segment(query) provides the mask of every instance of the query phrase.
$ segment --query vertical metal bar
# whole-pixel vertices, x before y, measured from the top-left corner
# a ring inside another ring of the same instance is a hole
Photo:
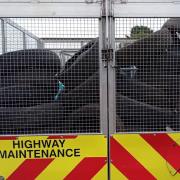
[[[115,73],[115,67],[114,69],[115,63],[115,20],[112,14],[111,16],[110,14],[109,19],[109,34],[108,39],[109,43],[109,49],[112,49],[113,51],[113,58],[108,64],[108,89],[109,95],[108,93],[109,103],[109,133],[112,134],[115,132],[116,128],[116,85],[115,78],[116,80]]]
[[[41,49],[44,49],[45,46],[43,42],[41,42]]]
[[[107,117],[108,115],[107,120],[107,124],[108,128],[107,135],[107,143],[108,159],[108,180],[112,179],[111,178],[111,142],[110,144],[111,139],[110,128],[109,110],[109,86],[108,88],[109,84],[109,59],[107,59]],[[110,0],[106,0],[106,49],[109,49],[109,12]]]
[[[26,43],[26,35],[27,34],[23,33],[23,49],[25,50],[27,48]]]
[[[111,179],[111,146],[110,142],[112,134],[115,132],[116,126],[116,100],[115,95],[116,91],[115,74],[115,68],[113,68],[115,64],[115,21],[112,12],[111,8],[112,4],[109,4],[110,10],[109,8],[108,25],[108,49],[111,49],[113,54],[113,59],[109,59],[108,66],[107,70],[108,70],[107,76],[108,86],[108,125],[108,133],[109,155],[109,174],[108,178]]]
[[[40,41],[37,41],[37,48],[39,49],[43,49],[44,47],[44,43]]]
[[[100,80],[106,82],[104,85],[106,84],[106,89],[102,85],[100,86],[104,88],[102,93],[101,96],[104,95],[103,98],[106,97],[106,99],[102,100],[101,103],[101,108],[102,122],[104,122],[104,127],[107,127],[104,130],[107,136],[107,149],[108,179],[112,178],[111,177],[111,154],[110,143],[111,135],[114,131],[114,125],[116,113],[115,110],[115,73],[113,68],[112,67],[114,60],[114,58],[112,62],[113,63],[108,63],[109,59],[106,59],[106,62],[101,61],[100,67],[104,69],[101,69],[101,71]],[[99,34],[101,35],[100,41],[103,45],[99,48],[101,53],[101,49],[115,49],[115,43],[114,26],[114,22],[112,5],[112,1],[110,0],[103,0],[102,6],[101,27],[101,31],[103,31]]]
[[[1,27],[1,33],[0,31],[1,35],[1,45],[2,43],[1,51],[3,54],[3,40],[2,36],[3,38],[2,25],[2,21],[4,20],[0,19]]]
[[[116,113],[116,107],[115,94],[116,90],[115,83],[115,69],[111,67],[113,67],[115,63],[115,23],[113,15],[113,4],[112,0],[105,0],[105,15],[106,19],[105,24],[106,24],[106,28],[104,27],[106,30],[106,38],[105,36],[106,42],[106,49],[113,50],[113,59],[107,59],[107,129],[108,127],[107,134],[107,142],[108,160],[108,179],[111,179],[111,142],[110,144],[112,134],[113,134],[115,129]]]
[[[107,27],[106,8],[106,0],[103,0],[101,10],[101,16],[99,26],[99,46],[100,64],[100,110],[101,124],[103,135],[104,133],[107,139],[107,179],[110,179],[110,148],[109,131],[108,108],[108,72],[107,68],[108,68],[107,64],[108,62],[103,59],[105,57],[102,57],[102,50],[107,49]]]
[[[100,80],[100,113],[101,125],[101,129],[102,133],[106,135],[107,136],[108,127],[107,126],[107,92],[107,68],[105,68],[106,65],[104,61],[103,63],[102,56],[102,51],[105,47],[106,43],[106,37],[105,39],[106,29],[103,27],[107,24],[104,22],[106,22],[104,17],[103,17],[99,19],[99,62]]]
[[[1,27],[2,41],[2,53],[6,53],[7,51],[7,44],[5,43],[7,43],[6,39],[5,28],[5,24],[4,20],[1,19]]]
[[[82,41],[80,43],[82,48],[83,44],[84,46],[84,41]]]
[[[41,49],[41,43],[39,41],[35,41],[37,42],[37,48],[40,49]]]
[[[62,51],[58,54],[60,54],[61,62],[62,70],[61,70],[62,72],[65,66],[66,60],[64,53],[63,55],[63,51]]]

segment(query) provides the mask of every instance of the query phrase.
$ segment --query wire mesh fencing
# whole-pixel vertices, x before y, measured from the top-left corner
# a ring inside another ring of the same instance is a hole
[[[44,134],[67,133],[100,133],[99,93],[99,50],[98,27],[98,19],[92,18],[12,18],[8,20],[14,25],[9,27],[5,27],[4,30],[7,52],[0,54],[0,70],[1,74],[0,79],[0,135],[15,134]],[[82,40],[87,39],[83,42],[74,42],[78,39]]]
[[[1,51],[0,60],[0,135],[17,134],[62,134],[75,133],[102,133],[100,113],[100,94],[99,61],[101,61],[99,54],[99,35],[99,20],[96,18],[2,18],[0,28]],[[179,77],[180,22],[180,18],[115,18],[115,30],[116,94],[116,132],[139,132],[180,131],[179,100],[180,92]],[[101,94],[101,97],[108,96],[111,94]],[[103,104],[104,107],[109,105]]]
[[[117,112],[116,127],[116,132],[146,132],[169,131],[180,131],[180,79],[180,35],[180,18],[116,18],[115,27],[116,38],[121,40],[121,42],[116,42],[116,67],[117,65],[116,74],[116,107]]]

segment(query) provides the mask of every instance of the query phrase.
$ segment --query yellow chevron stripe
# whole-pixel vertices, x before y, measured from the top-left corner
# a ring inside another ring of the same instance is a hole
[[[3,176],[5,178],[9,177],[16,169],[16,168],[22,164],[24,160],[22,159],[18,159],[14,160],[10,159],[1,159],[0,164],[0,176]]]
[[[111,180],[127,180],[127,178],[112,164],[111,164]]]
[[[106,180],[107,178],[107,165],[106,165],[91,179],[94,180]]]
[[[140,135],[136,134],[132,135],[116,135],[114,136],[117,141],[136,159],[137,160],[150,172],[159,180],[160,178],[160,180],[177,179],[177,180],[180,179],[180,174],[177,175],[173,177],[172,176],[169,172],[167,166],[166,167],[166,162],[161,155],[154,150]]]
[[[168,134],[179,146],[180,144],[180,133],[171,133],[169,134]]]
[[[172,139],[179,145],[180,145],[180,133],[171,133],[167,135],[171,136],[169,137]],[[167,167],[171,174],[175,174],[176,172],[174,169],[174,167],[173,169],[171,165],[167,163]],[[179,176],[179,174],[175,175],[178,176]],[[179,156],[179,158],[180,158],[180,157]]]
[[[51,180],[51,179],[54,180],[60,180],[64,178],[75,168],[77,164],[79,164],[82,159],[83,158],[57,158],[35,179],[40,180],[46,180],[44,179]]]
[[[14,170],[25,160],[21,159],[13,159],[15,160],[9,159],[0,159],[0,176],[2,176],[6,178],[11,174],[13,174],[11,173],[15,171]],[[0,145],[1,150],[7,150],[4,148],[11,149],[12,147],[12,140],[3,140],[1,141],[0,141],[1,143],[1,147]]]

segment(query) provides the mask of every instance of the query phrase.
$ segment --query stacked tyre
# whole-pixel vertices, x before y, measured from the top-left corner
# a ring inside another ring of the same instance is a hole
[[[14,127],[19,133],[24,128],[25,124],[27,129],[32,129],[31,126],[35,126],[32,121],[33,119],[33,113],[37,110],[41,114],[43,113],[43,109],[40,107],[52,102],[57,91],[57,81],[56,74],[60,72],[61,68],[61,63],[59,57],[55,53],[48,50],[36,49],[27,49],[29,50],[24,50],[6,53],[0,56],[0,73],[1,71],[0,80],[0,117],[1,121],[0,128],[0,132],[3,134],[14,131]],[[37,122],[36,127],[38,127],[38,122],[42,124],[40,121],[40,117],[37,113]],[[28,118],[23,116],[26,114],[28,114]],[[32,112],[32,113],[25,113],[27,112]]]

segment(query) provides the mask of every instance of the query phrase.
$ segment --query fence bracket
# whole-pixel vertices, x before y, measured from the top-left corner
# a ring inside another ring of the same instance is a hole
[[[102,60],[108,62],[106,61],[110,62],[108,61],[113,61],[113,49],[103,49],[102,52]]]

